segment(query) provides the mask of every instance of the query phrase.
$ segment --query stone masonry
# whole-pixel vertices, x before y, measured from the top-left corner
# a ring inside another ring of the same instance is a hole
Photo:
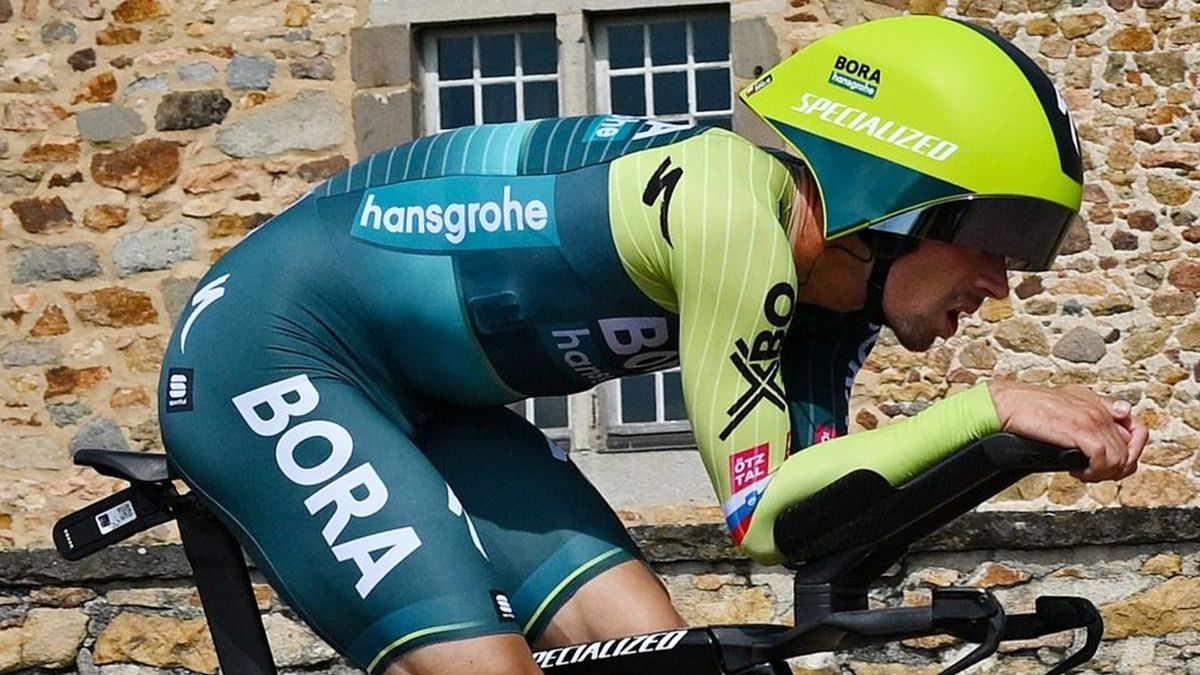
[[[114,491],[115,483],[72,467],[69,452],[85,445],[160,451],[154,391],[163,347],[198,277],[240,238],[362,154],[413,134],[417,25],[367,25],[384,0],[0,0],[0,673],[158,674],[215,672],[215,658],[171,528],[160,527],[91,564],[67,567],[50,552],[50,526],[59,516]],[[1085,384],[1126,399],[1153,431],[1143,470],[1125,482],[1085,485],[1067,476],[1032,476],[998,497],[958,531],[908,558],[874,595],[880,603],[921,603],[932,587],[959,584],[991,586],[1018,611],[1036,593],[1085,594],[1103,606],[1110,630],[1093,671],[1149,675],[1200,672],[1200,536],[1186,527],[1200,500],[1200,232],[1199,3],[1186,0],[732,0],[734,70],[739,86],[792,50],[842,26],[904,12],[944,14],[996,29],[1028,53],[1054,77],[1079,127],[1087,169],[1084,209],[1053,272],[1013,275],[1010,299],[986,304],[954,337],[924,354],[908,354],[886,335],[859,376],[852,417],[860,430],[905,418],[992,375],[1055,385]],[[786,619],[792,592],[782,569],[759,569],[726,550],[711,506],[641,509],[622,505],[686,616],[697,623]],[[851,654],[819,656],[796,662],[797,673],[934,673],[963,649],[948,641],[925,641]],[[352,673],[264,585],[258,592],[278,658],[288,672]],[[1040,672],[1069,645],[1061,636],[1018,648],[979,672]],[[989,539],[983,534],[1014,521],[1028,524],[1022,535]],[[380,44],[397,48],[392,60],[372,59]]]

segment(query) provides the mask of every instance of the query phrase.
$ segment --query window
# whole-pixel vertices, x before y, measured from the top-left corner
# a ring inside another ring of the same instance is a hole
[[[731,128],[733,108],[728,12],[721,12],[672,13],[659,16],[633,15],[606,18],[595,23],[597,106],[603,112],[676,119]]]
[[[509,122],[558,116],[559,112],[558,43],[552,25],[509,26],[433,32],[424,42],[425,131],[431,133],[475,124]]]
[[[618,391],[617,424],[661,423],[682,421],[686,423],[687,417],[684,405],[680,372],[678,368],[668,371],[651,373],[624,378],[617,383]]]
[[[565,433],[557,434],[552,432],[558,431],[565,432],[569,426],[570,418],[569,414],[568,397],[563,396],[531,398],[509,404],[508,408],[521,415],[544,431],[550,432],[552,437],[565,436]]]
[[[596,52],[596,100],[599,111],[680,120],[731,128],[733,110],[728,11],[673,12],[661,14],[612,15],[597,21],[593,27]],[[693,444],[684,404],[680,373],[674,370],[624,378],[610,386],[603,409],[607,412],[608,449],[636,449],[646,447],[679,447]]]

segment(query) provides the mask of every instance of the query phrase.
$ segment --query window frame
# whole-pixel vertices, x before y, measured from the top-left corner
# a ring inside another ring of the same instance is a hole
[[[611,77],[623,75],[642,75],[647,116],[670,121],[686,120],[694,124],[707,119],[729,118],[731,127],[735,111],[736,89],[734,85],[732,37],[730,38],[729,53],[724,61],[695,62],[693,20],[721,17],[731,25],[729,4],[676,10],[666,7],[628,12],[615,12],[592,15],[589,28],[591,33],[592,46],[595,104],[596,114],[612,114]],[[682,64],[652,65],[651,58],[649,25],[653,23],[667,23],[682,20],[686,27],[686,62]],[[612,69],[609,65],[608,27],[628,24],[643,24],[643,63],[637,67]],[[653,73],[687,73],[688,113],[655,114]],[[729,72],[729,107],[719,111],[697,111],[696,72],[724,67]]]
[[[423,135],[429,135],[442,132],[441,121],[440,89],[444,88],[439,73],[438,40],[442,38],[472,37],[472,75],[471,79],[447,80],[457,88],[470,83],[474,97],[474,124],[483,124],[483,85],[515,83],[517,121],[525,121],[524,83],[555,81],[559,114],[563,108],[561,46],[558,42],[557,27],[553,18],[533,17],[525,20],[471,23],[450,26],[438,25],[425,27],[420,35],[422,59],[420,79],[422,88],[422,113]],[[556,67],[554,74],[523,74],[521,33],[537,31],[547,27],[555,39]],[[481,75],[479,37],[485,35],[514,34],[514,75],[486,76]]]

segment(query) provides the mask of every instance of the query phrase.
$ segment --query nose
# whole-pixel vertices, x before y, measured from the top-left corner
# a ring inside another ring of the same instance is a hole
[[[979,268],[978,284],[988,295],[996,299],[1002,299],[1008,296],[1010,288],[1007,273],[1007,268],[1004,257],[996,254],[987,253]]]

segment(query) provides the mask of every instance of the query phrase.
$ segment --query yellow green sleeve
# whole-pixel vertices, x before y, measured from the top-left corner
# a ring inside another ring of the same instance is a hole
[[[628,273],[644,292],[661,305],[680,314],[680,363],[685,400],[701,456],[736,540],[746,531],[753,508],[773,471],[781,465],[786,454],[790,424],[778,358],[794,308],[796,273],[783,222],[790,216],[793,182],[783,166],[745,140],[717,129],[667,147],[644,151],[614,161],[611,174],[614,237]],[[661,199],[647,205],[636,198],[653,175],[667,176],[680,169],[667,210],[669,242],[661,231]]]
[[[757,508],[742,547],[753,559],[765,564],[782,563],[782,558],[775,545],[773,531],[776,518],[788,507],[819,490],[838,478],[858,469],[867,469],[882,475],[891,485],[901,485],[955,451],[985,436],[1001,431],[1002,427],[986,384],[980,384],[961,394],[939,402],[911,419],[874,430],[853,434],[809,447],[787,459],[773,476]]]

